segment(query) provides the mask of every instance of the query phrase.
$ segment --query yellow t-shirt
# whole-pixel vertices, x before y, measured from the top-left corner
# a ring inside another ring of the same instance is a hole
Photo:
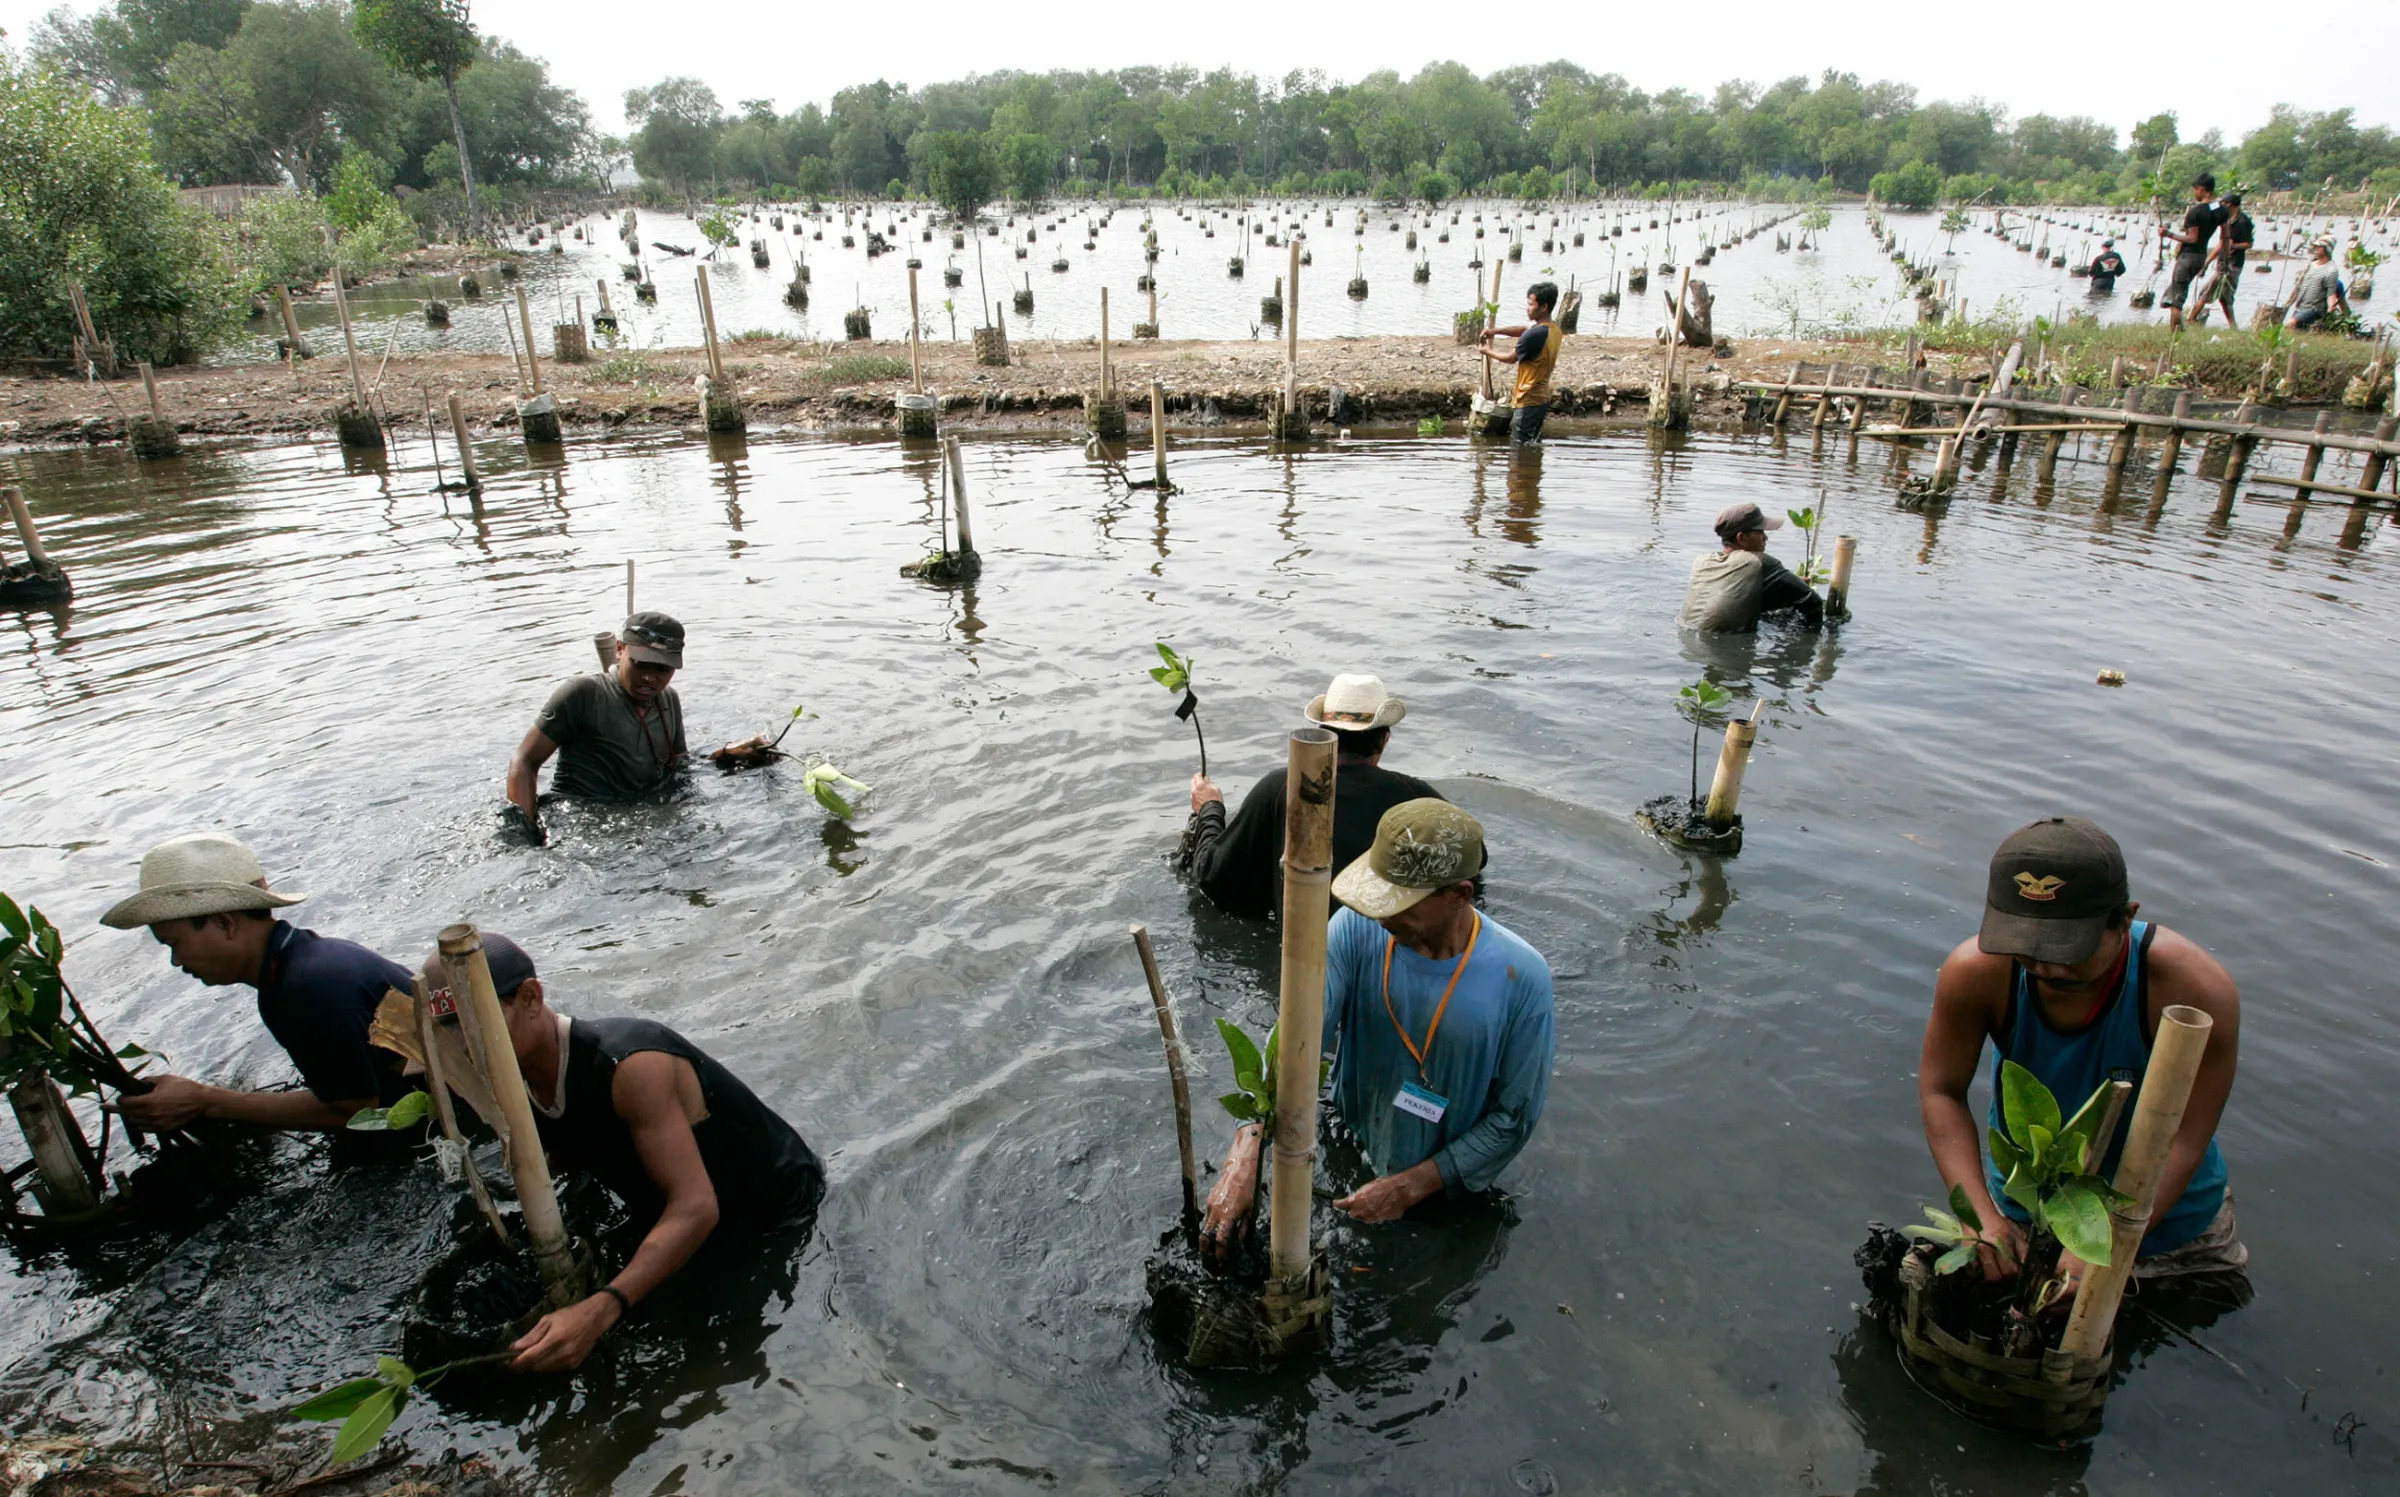
[[[1519,338],[1513,404],[1518,409],[1547,405],[1552,399],[1551,379],[1564,336],[1554,322],[1533,325]],[[1529,358],[1526,354],[1526,343],[1537,334],[1541,335],[1540,347]]]

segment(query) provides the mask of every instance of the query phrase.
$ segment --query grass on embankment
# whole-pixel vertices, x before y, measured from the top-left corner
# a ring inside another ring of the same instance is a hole
[[[1878,333],[1877,341],[1898,347],[1915,331],[1929,350],[1998,359],[2012,342],[2023,339],[2030,362],[2042,337],[2049,337],[2049,358],[2067,383],[2106,389],[2113,364],[2121,357],[2125,382],[2189,389],[2228,400],[2264,389],[2272,398],[2295,403],[2339,402],[2348,384],[2376,358],[2377,341],[2319,332],[2293,333],[2276,326],[2263,331],[2229,330],[2220,321],[2175,333],[2162,323],[2103,325],[2088,317],[2075,317],[2054,328],[2038,317],[2030,326],[2010,319],[1952,320]],[[2291,389],[2281,388],[2288,358],[2291,368]],[[2393,359],[2386,353],[2384,378],[2389,379]],[[2162,354],[2166,356],[2166,372],[2157,374]]]

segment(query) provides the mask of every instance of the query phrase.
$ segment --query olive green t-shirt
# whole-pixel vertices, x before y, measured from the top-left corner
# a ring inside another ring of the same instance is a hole
[[[672,779],[687,756],[679,698],[670,686],[648,710],[639,709],[613,674],[575,676],[555,689],[537,717],[536,728],[560,747],[554,789],[569,796],[602,801],[630,801],[654,792]]]

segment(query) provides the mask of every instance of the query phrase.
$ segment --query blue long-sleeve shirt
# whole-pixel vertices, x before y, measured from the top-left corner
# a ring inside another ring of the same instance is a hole
[[[1521,938],[1487,917],[1426,1056],[1422,1075],[1393,1019],[1420,1049],[1459,959],[1431,962],[1355,911],[1344,908],[1330,920],[1323,1044],[1335,1058],[1333,1101],[1379,1174],[1397,1173],[1433,1157],[1450,1194],[1487,1188],[1529,1140],[1541,1114],[1556,1048],[1552,980],[1546,960]],[[1409,1081],[1447,1100],[1438,1124],[1401,1111],[1393,1104]],[[1386,1012],[1383,977],[1386,942],[1391,942],[1390,1013]]]

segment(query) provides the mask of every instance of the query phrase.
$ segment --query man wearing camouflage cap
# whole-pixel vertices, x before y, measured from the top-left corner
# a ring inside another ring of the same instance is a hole
[[[1331,1100],[1378,1176],[1333,1204],[1363,1222],[1393,1221],[1430,1196],[1484,1191],[1528,1142],[1542,1112],[1556,1046],[1551,976],[1547,963],[1527,942],[1475,909],[1475,880],[1485,866],[1483,830],[1474,817],[1446,801],[1428,797],[1396,805],[1381,817],[1372,849],[1337,875],[1332,889],[1344,906],[1329,922],[1323,1048],[1334,1060]],[[1242,1130],[1211,1195],[1203,1231],[1204,1251],[1220,1256],[1235,1245],[1251,1218],[1260,1136],[1254,1124]]]

